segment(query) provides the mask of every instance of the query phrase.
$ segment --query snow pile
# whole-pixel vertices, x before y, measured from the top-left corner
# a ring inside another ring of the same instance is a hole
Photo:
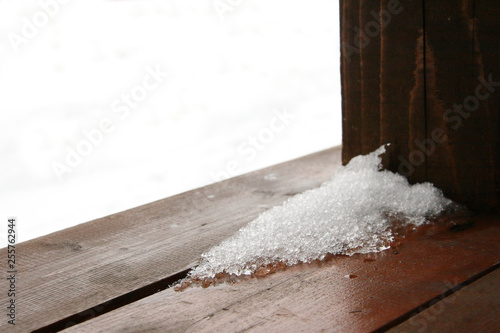
[[[370,154],[353,158],[348,165],[344,166],[329,180],[316,189],[310,190],[291,198],[283,204],[267,211],[231,237],[202,255],[202,262],[190,273],[190,277],[199,279],[212,278],[218,273],[241,275],[253,274],[260,267],[277,262],[283,262],[289,265],[323,258],[328,254],[347,254],[377,252],[388,248],[393,236],[391,228],[396,220],[405,225],[420,225],[426,222],[426,218],[437,215],[451,206],[452,201],[444,197],[441,191],[428,182],[411,186],[403,176],[387,171],[381,171],[381,154],[385,152],[385,145]]]

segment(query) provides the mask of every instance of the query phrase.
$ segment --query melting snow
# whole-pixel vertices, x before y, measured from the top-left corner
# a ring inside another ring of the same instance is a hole
[[[282,261],[288,265],[324,258],[327,254],[347,254],[377,252],[388,248],[393,236],[391,228],[396,220],[405,225],[420,225],[426,222],[428,217],[436,216],[451,205],[452,201],[444,197],[441,191],[429,183],[410,185],[404,177],[389,171],[381,170],[381,156],[385,151],[385,145],[368,155],[355,157],[319,188],[310,190],[292,197],[283,204],[265,212],[234,235],[203,254],[201,263],[190,273],[190,277],[202,279],[213,278],[218,272],[239,275],[248,275],[254,273],[261,266]]]

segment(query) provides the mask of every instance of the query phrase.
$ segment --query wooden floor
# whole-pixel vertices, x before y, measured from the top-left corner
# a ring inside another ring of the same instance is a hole
[[[410,237],[399,246],[378,254],[341,256],[320,265],[299,265],[266,277],[203,289],[198,287],[179,292],[167,287],[193,267],[202,253],[252,220],[261,212],[282,202],[292,195],[314,187],[331,177],[340,165],[340,148],[334,148],[322,152],[169,198],[20,244],[17,251],[20,264],[17,325],[13,328],[4,319],[0,324],[1,332],[186,332],[244,332],[363,332],[391,330],[395,332],[439,331],[443,332],[500,331],[499,287],[500,237],[500,218],[491,216],[477,216],[455,221],[459,226],[430,229]],[[0,296],[4,305],[6,300],[3,292]]]

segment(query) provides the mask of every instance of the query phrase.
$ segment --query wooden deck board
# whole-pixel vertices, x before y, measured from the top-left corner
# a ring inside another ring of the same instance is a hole
[[[496,270],[468,286],[467,286],[450,296],[438,301],[430,307],[424,310],[417,315],[388,331],[388,333],[419,332],[452,332],[456,333],[483,332],[500,332],[500,268]]]
[[[19,264],[17,301],[19,312],[17,325],[8,331],[25,332],[41,328],[173,275],[192,266],[204,251],[216,244],[256,217],[259,213],[282,202],[294,194],[318,186],[332,175],[341,166],[340,147],[337,147],[192,191],[67,229],[17,245],[17,257]],[[6,320],[1,320],[0,331],[7,330]],[[1,293],[0,304],[6,304],[6,293]],[[6,248],[0,252],[6,258]],[[99,312],[99,306],[91,311]]]
[[[487,218],[483,217],[470,220],[471,224],[463,228],[451,228],[438,232],[431,231],[409,238],[398,247],[376,254],[341,256],[321,266],[296,266],[264,278],[241,281],[232,285],[221,285],[204,289],[198,287],[179,292],[168,289],[84,323],[69,328],[63,332],[267,332],[368,332],[380,329],[388,324],[416,311],[420,305],[427,303],[497,264],[500,260],[500,226],[498,217]],[[346,278],[348,274],[356,275],[356,278]]]

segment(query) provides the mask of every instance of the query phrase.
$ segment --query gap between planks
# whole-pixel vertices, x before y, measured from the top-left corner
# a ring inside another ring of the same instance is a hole
[[[214,184],[70,228],[26,242],[19,243],[16,247],[19,264],[18,285],[18,306],[22,313],[15,327],[9,327],[5,320],[0,322],[0,331],[20,332],[33,331],[69,319],[85,318],[79,314],[94,316],[110,306],[108,302],[119,299],[124,295],[142,295],[143,288],[165,281],[174,274],[187,270],[194,265],[202,253],[229,236],[270,207],[280,204],[293,194],[317,187],[332,176],[340,166],[340,146]],[[1,293],[0,303],[6,304],[8,295]],[[6,248],[2,248],[0,252],[6,257]]]
[[[394,248],[379,253],[351,256],[337,256],[332,261],[313,267],[309,265],[298,265],[264,278],[245,280],[232,285],[221,285],[204,289],[197,287],[178,292],[168,289],[78,325],[70,327],[64,333],[87,332],[222,332],[248,331],[257,332],[281,331],[294,332],[306,331],[317,332],[370,332],[388,329],[405,319],[417,309],[428,307],[432,300],[452,293],[482,276],[500,261],[500,217],[475,216],[458,228],[454,227],[441,232],[428,232],[406,241]],[[357,276],[351,279],[346,275]]]

